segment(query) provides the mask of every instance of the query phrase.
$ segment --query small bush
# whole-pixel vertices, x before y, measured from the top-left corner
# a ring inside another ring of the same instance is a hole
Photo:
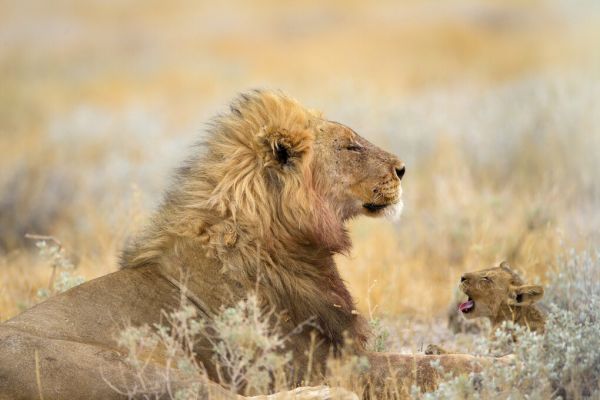
[[[165,323],[151,327],[147,325],[136,327],[131,326],[124,329],[117,339],[117,344],[127,352],[126,362],[130,371],[134,371],[134,384],[120,384],[116,382],[108,382],[116,391],[131,398],[157,398],[168,392],[170,399],[193,399],[198,397],[206,378],[204,367],[196,362],[194,347],[197,337],[206,327],[203,321],[198,318],[196,307],[184,302],[178,310],[164,314]],[[162,374],[153,362],[154,357],[161,357],[165,368]],[[177,376],[177,387],[173,389],[173,376]]]
[[[380,318],[374,318],[369,321],[369,323],[372,333],[372,337],[368,345],[368,350],[373,351],[379,352],[383,352],[388,350],[388,341],[390,333],[389,331]]]
[[[266,313],[262,310],[258,299],[255,295],[251,295],[245,300],[238,302],[234,307],[222,309],[220,314],[211,325],[216,334],[212,335],[205,332],[215,351],[214,359],[221,382],[228,388],[238,394],[244,389],[250,393],[263,394],[269,391],[273,382],[273,377],[280,375],[284,368],[291,359],[291,353],[283,351],[288,337],[281,334],[279,317],[271,311]]]
[[[44,300],[58,293],[61,293],[84,282],[85,278],[72,274],[76,267],[74,263],[68,255],[65,249],[59,240],[51,236],[31,235],[27,235],[27,238],[36,240],[36,246],[39,251],[39,255],[47,261],[52,270],[50,280],[47,288],[40,288],[37,292],[37,296],[40,300]]]
[[[268,393],[276,386],[285,386],[285,367],[291,358],[291,354],[283,349],[289,337],[282,335],[279,326],[279,317],[271,311],[264,311],[255,295],[250,295],[247,299],[239,302],[232,307],[223,307],[218,314],[209,323],[198,315],[198,310],[183,298],[181,308],[164,314],[166,322],[152,326],[130,327],[123,330],[118,338],[118,345],[128,351],[127,364],[135,372],[136,384],[123,388],[111,381],[112,386],[121,393],[130,397],[143,396],[151,397],[167,391],[172,399],[190,399],[198,397],[201,389],[207,378],[203,366],[197,362],[195,349],[200,340],[208,340],[214,354],[213,360],[223,386],[235,393]],[[157,370],[151,360],[153,354],[163,354],[165,371],[159,380],[155,375]],[[177,390],[171,390],[171,378],[176,375],[178,380]]]

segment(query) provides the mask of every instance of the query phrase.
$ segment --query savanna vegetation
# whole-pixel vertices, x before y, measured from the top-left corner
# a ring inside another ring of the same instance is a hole
[[[141,230],[165,189],[171,172],[189,152],[190,145],[202,137],[205,122],[238,92],[253,87],[280,88],[405,160],[407,172],[403,182],[405,209],[400,222],[363,218],[350,223],[354,249],[336,261],[362,312],[370,319],[375,335],[370,346],[378,350],[421,352],[429,342],[472,353],[515,354],[514,363],[467,376],[451,377],[435,393],[413,393],[414,398],[598,398],[600,369],[600,111],[600,10],[594,1],[497,1],[307,2],[301,6],[267,0],[251,3],[238,2],[64,1],[0,2],[0,322],[58,292],[117,269],[117,256],[129,237]],[[477,333],[447,329],[448,312],[454,313],[460,274],[496,265],[506,259],[529,282],[543,284],[548,317],[545,336],[514,328],[521,339],[515,343],[502,333],[489,340],[484,323]],[[224,350],[221,356],[239,372],[239,384],[266,388],[285,359],[265,352],[252,364],[241,350]],[[275,347],[284,338],[265,334],[259,317],[253,334],[234,330],[251,314],[251,300],[223,312],[224,345],[236,348],[237,336],[254,337],[253,350]],[[125,330],[120,342],[133,350],[162,341],[170,343],[177,362],[194,376],[202,371],[164,330]],[[361,359],[345,365],[332,365],[332,384],[344,384],[354,368],[361,368]],[[186,307],[170,319],[187,332],[201,330]],[[226,358],[238,353],[243,365]]]

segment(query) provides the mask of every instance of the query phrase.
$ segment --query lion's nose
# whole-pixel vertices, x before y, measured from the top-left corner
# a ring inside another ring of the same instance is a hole
[[[403,177],[405,173],[405,166],[403,166],[399,168],[395,168],[395,170],[397,177],[401,180]]]
[[[467,279],[465,275],[462,275],[460,279],[461,283],[465,281]]]

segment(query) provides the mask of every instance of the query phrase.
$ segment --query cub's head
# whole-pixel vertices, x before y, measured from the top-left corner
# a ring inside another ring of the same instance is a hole
[[[528,306],[540,300],[544,292],[543,287],[536,285],[525,285],[520,277],[510,267],[507,262],[503,262],[497,267],[463,274],[461,278],[460,289],[468,296],[468,300],[459,305],[459,311],[467,318],[485,317],[492,318],[497,316],[502,305],[518,307]]]

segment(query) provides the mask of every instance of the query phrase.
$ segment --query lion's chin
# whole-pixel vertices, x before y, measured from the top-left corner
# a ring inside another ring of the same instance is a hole
[[[399,202],[388,204],[377,204],[369,203],[363,204],[362,208],[366,211],[366,215],[370,216],[375,217],[383,216],[392,221],[397,221],[402,213],[403,208],[403,204],[402,200],[397,201]]]
[[[384,211],[384,216],[389,220],[393,222],[398,221],[400,218],[403,211],[404,205],[403,201],[401,199],[400,201],[387,207]]]

